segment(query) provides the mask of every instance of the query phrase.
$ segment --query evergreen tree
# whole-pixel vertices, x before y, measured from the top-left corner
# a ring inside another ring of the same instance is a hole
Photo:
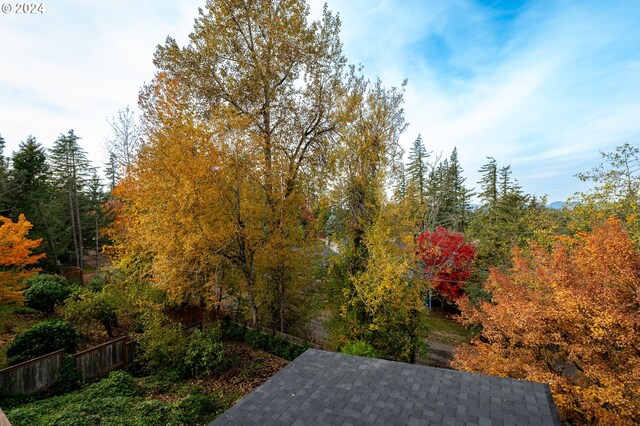
[[[51,202],[53,194],[50,178],[50,170],[45,149],[33,136],[29,136],[26,140],[19,145],[18,151],[14,152],[11,158],[10,186],[11,192],[9,205],[11,210],[10,216],[16,220],[23,213],[33,226],[29,236],[36,238],[42,238],[43,242],[37,250],[46,252],[46,257],[40,261],[44,268],[52,271],[57,269],[58,261],[57,239],[52,225],[55,221],[56,213]]]
[[[463,230],[467,221],[466,217],[468,212],[469,204],[469,200],[473,191],[466,188],[464,184],[466,179],[462,175],[462,168],[459,162],[456,148],[455,147],[449,159],[444,161],[443,165],[441,181],[441,195],[442,199],[441,204],[440,211],[438,215],[438,225],[447,228],[459,231]]]
[[[423,142],[421,135],[418,136],[410,150],[408,159],[407,172],[408,177],[407,182],[413,189],[417,197],[420,206],[426,205],[427,187],[428,161],[429,155]]]
[[[479,171],[482,175],[481,181],[478,182],[481,188],[481,192],[478,195],[485,205],[492,207],[497,203],[498,195],[498,173],[496,160],[488,156],[489,162],[483,165]]]
[[[117,156],[111,151],[109,153],[109,159],[105,166],[105,174],[108,181],[109,187],[109,191],[113,191],[119,180],[120,176],[118,170]]]
[[[73,256],[75,264],[78,268],[83,268],[83,248],[82,225],[80,200],[82,191],[88,181],[91,168],[85,152],[78,143],[79,137],[70,129],[66,135],[61,134],[51,150],[52,171],[56,188],[66,200],[64,202],[67,206],[68,223],[71,234],[73,246]]]
[[[5,141],[1,134],[0,136],[0,215],[7,215],[9,212],[9,203],[8,199],[9,195],[9,166],[8,161],[4,155]]]

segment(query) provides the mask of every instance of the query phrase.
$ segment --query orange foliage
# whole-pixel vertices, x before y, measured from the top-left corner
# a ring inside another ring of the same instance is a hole
[[[460,302],[465,324],[482,324],[482,333],[457,351],[453,366],[463,370],[536,381],[550,384],[555,402],[564,420],[579,424],[640,424],[640,254],[628,235],[616,220],[609,220],[591,233],[581,234],[574,238],[563,237],[551,252],[535,246],[529,256],[515,250],[514,266],[508,275],[496,270],[491,272],[487,287],[493,294],[492,302],[473,307],[466,298]]]
[[[22,213],[16,223],[9,219],[0,215],[0,220],[2,224],[0,227],[0,303],[11,301],[20,301],[22,297],[23,287],[22,282],[36,273],[39,269],[25,269],[30,265],[36,263],[39,259],[44,258],[45,254],[32,255],[31,251],[40,245],[42,239],[30,240],[25,237],[32,227],[31,223],[26,220]]]

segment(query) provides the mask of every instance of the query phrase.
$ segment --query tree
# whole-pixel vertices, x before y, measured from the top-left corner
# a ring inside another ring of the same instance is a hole
[[[43,244],[38,248],[47,254],[46,260],[42,265],[48,269],[56,269],[59,262],[58,242],[62,239],[54,225],[59,214],[52,199],[53,195],[50,167],[47,161],[46,150],[33,136],[29,136],[25,141],[20,143],[19,148],[11,157],[10,185],[12,189],[10,203],[13,219],[17,219],[19,214],[24,214],[31,219],[33,227],[30,233],[34,238],[43,238]],[[66,233],[66,229],[61,229],[60,233]]]
[[[116,114],[107,120],[113,132],[106,142],[107,150],[109,154],[110,178],[113,188],[119,177],[129,175],[137,158],[141,143],[142,133],[142,128],[137,122],[134,112],[127,106],[123,109],[119,109]]]
[[[477,182],[481,185],[481,191],[478,195],[483,202],[485,204],[491,207],[497,203],[499,191],[498,186],[498,172],[496,160],[492,157],[488,157],[489,161],[481,167],[479,171],[482,175],[481,181]]]
[[[418,137],[409,151],[407,168],[408,182],[415,191],[420,207],[424,206],[426,203],[427,188],[428,160],[430,155],[425,148],[421,135],[418,135]]]
[[[338,348],[356,341],[365,342],[373,347],[380,356],[414,362],[424,336],[422,298],[424,283],[412,282],[410,276],[413,253],[398,236],[407,231],[398,232],[403,224],[394,214],[399,205],[386,199],[386,183],[400,156],[398,138],[406,127],[402,106],[404,87],[385,89],[379,80],[374,83],[369,82],[352,70],[342,125],[339,129],[341,147],[336,156],[337,171],[333,194],[334,201],[343,223],[335,239],[340,242],[340,252],[331,267],[328,290],[332,314],[329,327],[334,345]]]
[[[464,298],[460,304],[465,325],[480,324],[482,330],[471,342],[458,350],[453,365],[463,370],[549,383],[557,406],[564,421],[577,424],[637,424],[640,420],[638,408],[640,401],[640,373],[638,368],[640,325],[640,253],[619,222],[611,219],[595,228],[592,233],[582,233],[574,237],[561,237],[551,251],[535,245],[526,256],[521,250],[514,250],[513,267],[507,273],[492,268],[487,287],[493,295],[492,302],[481,302],[476,308]]]
[[[250,182],[266,209],[255,212],[263,225],[260,245],[271,250],[269,271],[265,271],[273,278],[271,290],[277,294],[281,307],[285,306],[291,283],[287,278],[293,276],[285,263],[299,240],[289,222],[292,212],[297,211],[302,193],[308,182],[323,182],[319,178],[336,126],[337,100],[341,93],[344,60],[339,39],[339,20],[325,8],[321,21],[311,22],[307,21],[308,7],[303,0],[250,2],[239,0],[217,1],[209,0],[196,21],[190,44],[181,48],[171,37],[156,52],[154,61],[160,72],[179,82],[188,95],[188,101],[196,122],[206,123],[219,117],[232,117],[236,124],[243,122],[242,127],[234,127],[239,136],[255,145],[253,169],[259,180]],[[255,274],[255,265],[247,258],[241,268],[251,275]],[[286,325],[285,309],[280,309],[280,329]],[[251,301],[253,322],[258,322],[257,306]]]
[[[38,269],[28,269],[29,266],[38,262],[45,254],[33,255],[31,252],[41,244],[41,239],[35,240],[31,240],[26,237],[32,226],[26,219],[24,215],[21,215],[16,223],[5,217],[0,216],[1,225],[0,232],[0,303],[11,301],[21,301],[25,280],[37,273]]]
[[[640,241],[640,217],[638,209],[640,205],[640,149],[628,143],[615,148],[614,152],[600,152],[603,162],[588,172],[576,174],[581,181],[591,181],[597,185],[591,190],[575,194],[571,201],[571,210],[566,211],[570,229],[575,232],[591,230],[592,226],[607,217],[611,216],[627,222],[632,237],[636,242]]]
[[[83,246],[81,204],[80,195],[87,182],[91,168],[85,152],[78,143],[79,138],[72,129],[65,135],[61,134],[51,150],[52,173],[56,187],[65,196],[67,207],[68,226],[71,230],[71,234],[73,246],[73,257],[78,268],[83,268]]]
[[[481,188],[480,196],[483,204],[474,214],[467,229],[467,234],[469,238],[477,242],[477,263],[481,272],[487,272],[490,267],[508,268],[511,264],[511,249],[514,245],[525,243],[534,233],[536,226],[535,222],[524,220],[527,211],[531,208],[540,211],[539,207],[530,196],[524,194],[516,180],[511,178],[511,166],[499,168],[495,159],[491,158],[489,162],[481,167],[480,172],[484,174],[480,182]]]
[[[5,141],[1,134],[0,137],[0,214],[9,214],[7,207],[9,203],[8,202],[10,184],[9,181],[9,164],[8,159],[4,156]]]
[[[418,236],[418,258],[423,269],[423,276],[432,288],[451,300],[456,302],[464,293],[464,283],[471,274],[471,270],[475,256],[475,246],[466,243],[462,234],[452,232],[439,226],[434,232],[426,232]]]

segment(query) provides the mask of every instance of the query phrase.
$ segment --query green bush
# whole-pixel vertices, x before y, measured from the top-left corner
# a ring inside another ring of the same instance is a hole
[[[222,405],[216,398],[201,391],[190,395],[178,404],[178,408],[181,413],[181,419],[184,424],[205,424],[209,422],[219,414],[222,410]]]
[[[226,353],[226,346],[222,343],[220,330],[216,327],[210,327],[204,330],[195,330],[190,333],[186,333],[179,324],[175,324],[160,316],[155,316],[146,320],[144,332],[139,335],[139,339],[141,354],[141,360],[146,370],[151,373],[176,374],[179,378],[200,377],[225,371],[230,366]]]
[[[48,395],[57,395],[66,393],[79,388],[82,381],[81,376],[76,368],[74,356],[66,353],[63,361],[62,368],[58,371],[56,381],[52,387],[48,389]]]
[[[221,333],[219,328],[211,327],[204,330],[194,330],[190,335],[185,350],[183,362],[186,374],[190,377],[203,377],[217,372],[220,373],[225,371],[230,367],[226,353],[226,347],[221,340]]]
[[[309,348],[285,341],[280,338],[267,335],[255,330],[246,328],[225,320],[222,327],[223,336],[228,339],[247,343],[250,346],[270,353],[290,361],[296,358]]]
[[[53,313],[56,305],[64,301],[74,290],[75,286],[63,277],[58,275],[39,274],[27,280],[26,283],[28,287],[24,292],[25,304],[27,307],[39,310],[47,314]]]
[[[113,337],[113,331],[118,325],[115,302],[109,293],[102,291],[97,292],[89,290],[78,291],[65,302],[62,312],[64,318],[75,323],[98,323],[103,326],[109,337]]]
[[[68,354],[72,354],[76,351],[79,339],[79,335],[69,323],[59,320],[47,320],[36,325],[22,334],[17,335],[7,349],[8,365],[12,365],[50,353],[60,349],[65,349]]]
[[[366,342],[361,340],[354,341],[350,341],[341,348],[341,352],[345,354],[359,356],[374,358],[378,358],[378,354],[373,346]]]

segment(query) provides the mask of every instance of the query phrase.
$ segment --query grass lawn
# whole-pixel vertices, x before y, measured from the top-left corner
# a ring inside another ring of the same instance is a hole
[[[471,337],[471,332],[461,325],[451,317],[451,314],[438,308],[437,308],[428,313],[427,317],[428,335],[429,339],[432,340],[454,346],[468,342]]]

